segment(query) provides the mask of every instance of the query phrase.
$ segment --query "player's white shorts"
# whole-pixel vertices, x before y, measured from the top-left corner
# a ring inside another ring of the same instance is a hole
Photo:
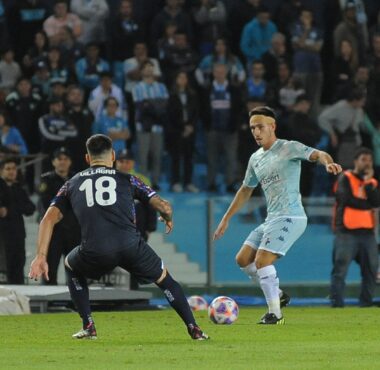
[[[244,244],[248,245],[255,249],[266,250],[273,253],[281,255],[285,255],[290,248],[298,238],[302,235],[306,228],[307,224],[307,218],[302,216],[284,216],[282,217],[278,217],[266,221],[251,232],[245,241]]]

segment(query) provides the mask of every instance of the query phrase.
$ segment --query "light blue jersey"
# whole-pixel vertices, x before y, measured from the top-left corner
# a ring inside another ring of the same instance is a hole
[[[309,160],[311,154],[315,149],[296,141],[290,141],[278,139],[273,144],[270,149],[264,151],[262,147],[254,153],[250,158],[243,183],[244,186],[251,187],[255,187],[260,183],[267,202],[267,220],[282,216],[301,216],[306,217],[301,198],[299,187],[301,168],[301,160]]]

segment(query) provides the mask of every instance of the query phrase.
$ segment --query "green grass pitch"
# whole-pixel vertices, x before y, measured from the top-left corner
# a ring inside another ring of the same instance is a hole
[[[206,312],[195,313],[199,324],[211,337],[210,341],[197,342],[190,340],[181,321],[171,309],[160,311],[118,312],[95,312],[94,316],[98,331],[98,340],[72,340],[70,335],[81,327],[77,314],[38,314],[23,316],[0,316],[0,369],[147,369],[151,370],[164,369],[188,370],[193,369],[255,369],[259,370],[274,369],[319,369],[359,369],[363,370],[380,369],[380,308],[361,309],[354,307],[342,309],[318,308],[297,308],[289,307],[284,310],[286,321],[285,326],[256,326],[256,322],[264,312],[264,308],[242,308],[237,322],[230,326],[216,325],[208,320]]]

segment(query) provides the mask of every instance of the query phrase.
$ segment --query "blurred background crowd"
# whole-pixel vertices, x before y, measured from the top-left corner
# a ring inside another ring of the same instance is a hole
[[[199,200],[217,194],[234,193],[241,183],[249,157],[257,148],[249,128],[248,112],[257,106],[268,105],[276,109],[278,137],[300,141],[315,148],[329,151],[345,169],[352,166],[355,149],[360,145],[373,149],[375,174],[379,178],[380,170],[380,2],[376,0],[20,0],[0,0],[0,272],[7,283],[20,284],[24,282],[25,249],[26,233],[23,216],[33,215],[37,208],[40,217],[66,179],[87,166],[84,159],[86,139],[95,132],[111,136],[117,157],[116,166],[120,171],[136,174],[156,190],[193,194],[201,192]],[[80,242],[79,228],[74,219],[67,216],[55,232],[49,260],[52,284],[56,284],[60,258]],[[305,196],[332,196],[332,180],[321,167],[303,162],[301,193]],[[156,215],[142,208],[137,225],[146,239],[156,228]],[[205,241],[200,239],[204,233],[198,232],[186,253],[194,252],[193,259],[203,263]],[[183,209],[185,219],[194,209],[183,196],[176,208],[178,216]],[[191,219],[200,221],[204,212],[199,206],[198,213]],[[185,249],[188,244],[176,239],[177,244]],[[187,233],[177,233],[178,237],[188,238]]]
[[[162,187],[162,177],[166,178],[172,192],[234,192],[242,177],[249,157],[256,148],[249,129],[247,111],[259,105],[273,106],[278,114],[278,135],[282,138],[296,140],[317,148],[332,151],[338,162],[347,167],[351,165],[353,149],[362,144],[374,150],[377,176],[380,169],[380,5],[376,0],[327,0],[323,1],[291,0],[119,0],[80,0],[62,1],[26,0],[14,1],[0,0],[0,155],[32,158],[44,155],[43,172],[51,169],[52,152],[63,146],[70,152],[73,172],[84,169],[85,140],[93,133],[105,133],[113,139],[116,153],[129,151],[140,173],[149,177],[155,190]],[[331,185],[321,169],[305,164],[301,185],[302,195],[329,195]],[[24,175],[29,194],[36,191],[33,169],[27,169]],[[204,182],[197,181],[197,173],[203,169]]]

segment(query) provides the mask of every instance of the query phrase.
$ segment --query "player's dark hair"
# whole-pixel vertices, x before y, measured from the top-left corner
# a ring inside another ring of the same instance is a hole
[[[366,92],[365,88],[358,86],[352,86],[350,91],[349,91],[347,95],[347,99],[349,102],[356,101],[363,99],[366,97]]]
[[[372,159],[373,157],[373,151],[366,147],[360,147],[356,149],[354,153],[354,160],[356,160],[362,155],[371,155]]]
[[[148,59],[148,60],[145,61],[141,63],[140,67],[140,71],[141,71],[148,65],[152,66],[153,68],[154,66],[154,65],[152,61]]]
[[[112,140],[108,136],[101,134],[95,134],[90,137],[86,142],[86,146],[88,154],[93,157],[96,157],[100,156],[105,153],[110,151],[112,148]]]
[[[106,108],[108,104],[110,101],[114,101],[116,104],[118,108],[119,106],[120,105],[118,100],[115,97],[111,96],[107,98],[104,102],[104,107]]]
[[[0,162],[0,170],[3,170],[6,164],[11,163],[17,164],[16,165],[16,167],[19,163],[19,162],[17,158],[13,157],[8,157],[4,159]]]
[[[261,106],[253,109],[249,112],[249,118],[250,118],[256,115],[262,115],[264,116],[273,118],[276,122],[276,115],[275,111],[271,108],[267,106]]]

